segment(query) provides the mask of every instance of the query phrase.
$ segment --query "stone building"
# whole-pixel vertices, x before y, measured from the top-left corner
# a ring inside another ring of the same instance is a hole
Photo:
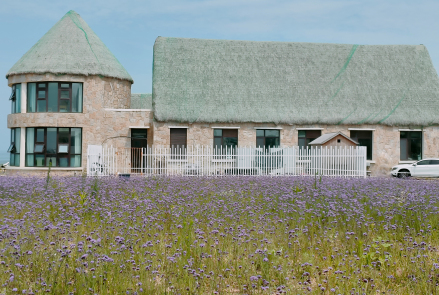
[[[373,176],[387,174],[391,166],[403,162],[413,162],[423,157],[439,157],[439,79],[424,45],[360,45],[209,40],[158,37],[154,45],[152,94],[131,94],[133,79],[79,15],[71,10],[19,60],[6,75],[11,89],[12,114],[8,115],[8,126],[11,130],[11,166],[8,172],[46,170],[50,163],[56,171],[83,172],[86,166],[86,150],[88,145],[110,144],[116,146],[131,147],[184,145],[233,146],[298,146],[307,147],[309,143],[323,134],[341,132],[368,149],[367,156]]]

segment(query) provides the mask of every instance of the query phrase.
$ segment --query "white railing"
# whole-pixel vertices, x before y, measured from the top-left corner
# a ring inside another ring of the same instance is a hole
[[[265,148],[243,147],[231,149],[217,149],[205,146],[182,148],[120,148],[96,146],[89,145],[87,159],[87,175],[107,176],[122,174],[157,175],[215,176],[234,175],[238,176],[247,175],[290,175],[294,176],[305,175],[315,176],[366,177],[366,147],[316,147],[304,149],[297,147],[284,147],[264,149]]]

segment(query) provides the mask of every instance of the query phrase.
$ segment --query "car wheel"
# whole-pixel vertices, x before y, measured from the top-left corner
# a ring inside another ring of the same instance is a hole
[[[411,176],[409,171],[407,170],[402,170],[398,172],[398,178],[407,178]]]

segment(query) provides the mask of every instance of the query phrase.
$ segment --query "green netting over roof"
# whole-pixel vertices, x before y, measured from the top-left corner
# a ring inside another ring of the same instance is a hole
[[[131,94],[131,104],[130,108],[133,109],[152,109],[152,94]]]
[[[117,78],[133,82],[133,80],[125,69],[105,45],[80,16],[75,11],[69,11],[66,15],[51,28],[7,73],[6,77],[16,74],[35,73],[71,74],[86,75],[98,75]]]
[[[423,45],[360,45],[210,40],[157,37],[154,47],[153,80],[153,95],[154,117],[159,121],[204,122],[253,122],[297,124],[352,124],[427,125],[439,123],[439,80],[427,50]]]

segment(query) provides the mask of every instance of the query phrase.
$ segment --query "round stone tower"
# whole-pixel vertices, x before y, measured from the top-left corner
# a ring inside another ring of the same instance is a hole
[[[12,89],[11,98],[12,112],[8,117],[8,126],[11,130],[11,144],[9,150],[11,156],[10,171],[32,171],[47,170],[49,166],[56,171],[82,172],[85,168],[87,146],[91,144],[99,145],[108,138],[116,135],[120,124],[119,119],[107,114],[110,109],[129,109],[131,102],[131,86],[133,79],[115,57],[81,17],[75,11],[70,11],[51,28],[7,73],[8,84]]]

